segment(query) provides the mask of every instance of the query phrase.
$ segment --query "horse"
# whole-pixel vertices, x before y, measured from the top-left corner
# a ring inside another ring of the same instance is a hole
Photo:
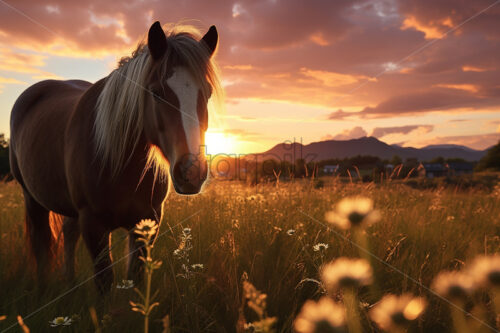
[[[143,269],[139,257],[142,252],[133,227],[142,219],[151,219],[160,223],[170,179],[176,192],[185,196],[199,193],[207,177],[208,166],[204,151],[204,135],[208,126],[208,103],[211,96],[220,90],[217,68],[213,58],[218,42],[217,29],[212,25],[201,39],[195,29],[170,29],[166,34],[158,21],[151,25],[147,35],[147,42],[140,42],[132,55],[121,59],[116,69],[106,77],[92,84],[81,80],[48,80],[39,82],[26,89],[16,101],[12,109],[10,122],[11,138],[10,161],[12,173],[22,188],[25,202],[27,242],[36,265],[39,280],[47,276],[46,272],[55,264],[57,246],[54,231],[58,220],[64,241],[64,268],[66,277],[73,281],[75,273],[75,248],[81,235],[93,260],[96,287],[101,294],[111,289],[114,278],[110,253],[110,235],[117,227],[129,230],[128,275],[130,279],[138,278]]]

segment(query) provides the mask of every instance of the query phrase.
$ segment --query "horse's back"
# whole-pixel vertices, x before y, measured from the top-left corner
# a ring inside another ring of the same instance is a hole
[[[33,197],[37,201],[48,209],[67,215],[72,212],[69,206],[66,178],[64,171],[64,144],[66,128],[73,111],[83,93],[92,85],[88,82],[77,80],[62,81],[54,80],[46,80],[35,84],[24,91],[16,101],[11,114],[11,167],[14,176]]]

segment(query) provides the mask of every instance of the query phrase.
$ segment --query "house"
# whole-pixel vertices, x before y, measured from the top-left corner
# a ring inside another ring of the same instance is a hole
[[[448,163],[449,174],[454,175],[459,176],[457,175],[472,174],[473,172],[474,164],[470,162],[449,162],[451,163]]]
[[[421,163],[417,169],[419,176],[429,178],[442,177],[447,175],[449,170],[447,166],[442,164],[436,163]]]
[[[337,172],[339,168],[339,165],[327,165],[323,166],[323,173],[326,174],[333,174]]]

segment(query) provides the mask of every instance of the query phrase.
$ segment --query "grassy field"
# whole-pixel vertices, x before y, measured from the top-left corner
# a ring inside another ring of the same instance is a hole
[[[375,207],[382,213],[382,220],[366,230],[370,252],[383,261],[373,260],[376,290],[368,288],[361,290],[360,297],[367,307],[378,301],[381,294],[409,292],[426,297],[429,304],[426,313],[409,329],[413,332],[450,332],[451,320],[447,304],[425,289],[440,270],[462,268],[468,260],[479,254],[500,253],[500,195],[478,190],[456,191],[452,189],[416,190],[401,184],[341,184],[327,180],[321,189],[308,181],[250,186],[234,182],[214,182],[208,185],[203,194],[186,198],[172,193],[166,201],[160,235],[154,248],[153,256],[164,263],[153,275],[153,290],[159,290],[159,306],[152,314],[151,331],[162,332],[162,320],[168,316],[172,332],[234,332],[246,321],[251,322],[257,317],[246,305],[242,293],[242,281],[247,278],[258,289],[267,295],[267,314],[278,318],[277,332],[291,332],[294,319],[305,300],[320,298],[322,290],[315,281],[319,278],[318,270],[322,264],[340,256],[357,257],[359,251],[352,243],[352,234],[327,225],[323,216],[344,196],[361,195],[374,199]],[[48,322],[58,316],[72,316],[75,320],[71,326],[54,329],[70,332],[85,332],[96,331],[90,312],[95,308],[99,328],[105,332],[141,332],[142,316],[130,310],[129,300],[138,300],[133,289],[114,289],[105,299],[97,296],[92,278],[93,269],[85,247],[80,242],[77,257],[77,281],[72,284],[65,282],[60,269],[55,269],[49,286],[41,290],[37,288],[25,250],[22,195],[19,186],[13,183],[0,183],[0,314],[8,317],[0,323],[0,332],[17,322],[16,316],[21,315],[32,332],[52,331]],[[117,282],[125,278],[125,231],[117,230],[112,235],[115,278]],[[182,229],[191,228],[193,249],[189,251],[189,259],[178,259],[172,254],[180,244]],[[362,312],[364,331],[377,331]],[[318,243],[329,244],[326,250],[314,251],[313,246]],[[182,268],[197,263],[203,264],[203,268]],[[494,325],[494,319],[485,316],[489,323]],[[295,230],[293,236],[286,232],[291,229]],[[7,331],[18,332],[18,326]]]

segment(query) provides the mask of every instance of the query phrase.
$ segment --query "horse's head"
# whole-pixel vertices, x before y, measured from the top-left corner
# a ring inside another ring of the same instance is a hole
[[[158,148],[170,165],[170,173],[176,191],[181,194],[195,194],[199,192],[207,176],[207,165],[204,146],[204,138],[208,123],[207,103],[213,89],[206,70],[210,70],[210,59],[214,52],[218,41],[218,33],[213,25],[200,41],[193,39],[191,35],[186,35],[179,41],[168,43],[171,39],[167,38],[160,24],[156,21],[151,27],[148,34],[148,47],[152,62],[152,69],[146,81],[146,89],[150,92],[145,99],[144,129],[147,139]]]

